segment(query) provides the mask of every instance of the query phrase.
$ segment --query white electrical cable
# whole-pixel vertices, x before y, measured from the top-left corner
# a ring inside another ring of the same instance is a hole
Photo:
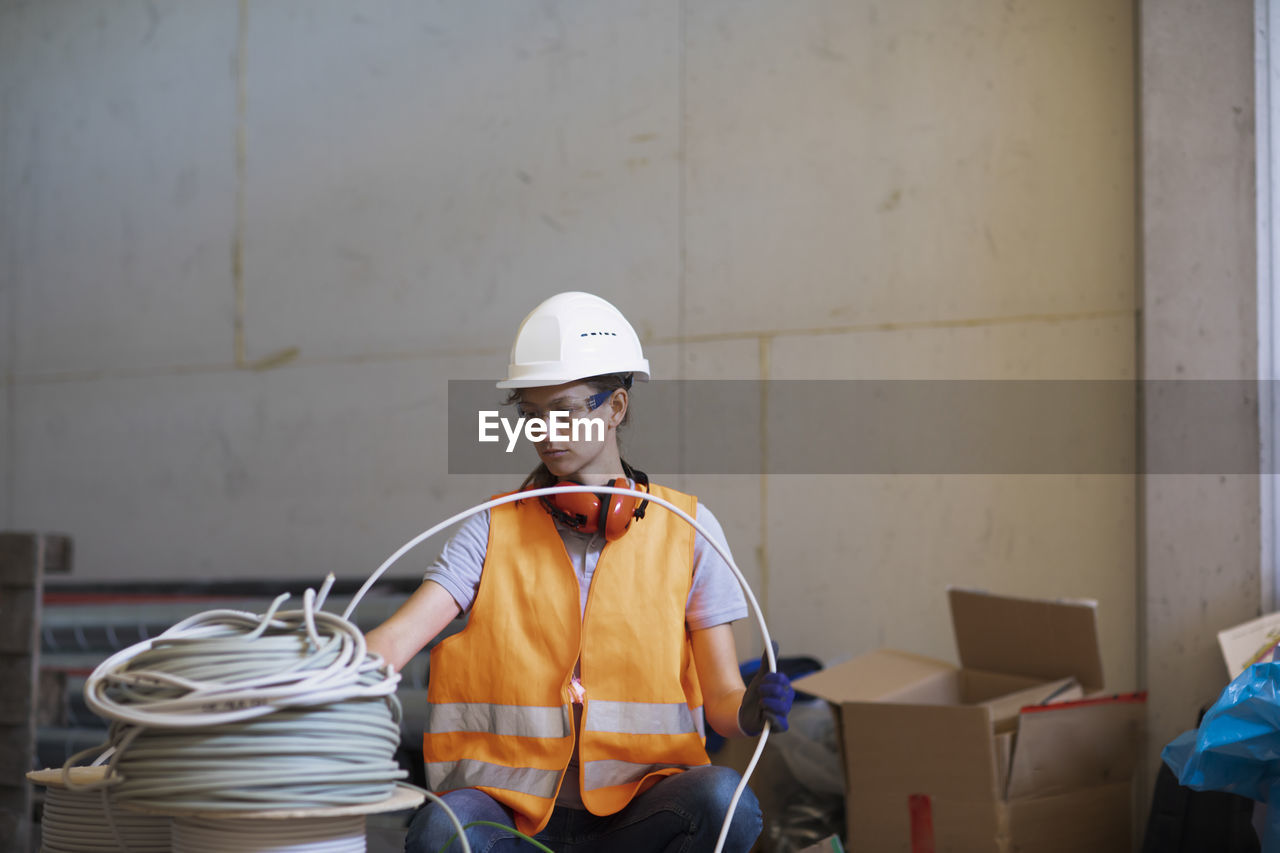
[[[196,810],[207,817],[174,820],[174,849],[183,853],[202,851],[364,851],[363,816],[331,820],[321,812],[296,819],[243,819],[236,813],[382,804],[394,794],[397,779],[407,776],[393,757],[400,742],[400,705],[395,693],[399,678],[379,657],[368,655],[363,634],[348,619],[320,610],[334,579],[330,574],[318,595],[307,589],[302,610],[281,611],[284,594],[261,616],[232,610],[207,611],[180,622],[161,634],[111,656],[94,670],[85,685],[86,704],[109,721],[107,774],[96,782],[72,782],[70,768],[93,748],[68,759],[61,778],[71,790],[102,791],[112,801],[170,814]]]
[[[638,490],[609,486],[559,485],[508,494],[476,505],[439,523],[411,539],[390,556],[361,586],[342,614],[347,619],[372,585],[397,561],[409,551],[438,532],[475,514],[508,503],[560,493],[612,494],[635,497]],[[701,534],[732,570],[755,614],[762,638],[769,672],[777,672],[777,667],[770,636],[758,603],[745,578],[728,552],[705,527],[684,511],[668,501],[650,493],[644,493],[645,499],[675,514]],[[770,723],[766,721],[755,750],[731,799],[714,852],[721,853],[739,800],[763,750],[771,729]],[[457,823],[456,816],[446,807],[450,817]]]
[[[277,597],[265,615],[229,610],[210,610],[181,621],[157,637],[119,651],[97,666],[83,688],[88,707],[100,716],[141,726],[216,726],[271,714],[282,708],[314,706],[357,698],[386,697],[393,705],[399,675],[388,671],[379,658],[368,657],[363,633],[345,618],[318,609],[334,580],[328,576],[319,596],[307,589],[303,610],[277,612],[288,594]]]
[[[41,853],[119,853],[122,849],[134,853],[170,853],[170,818],[126,812],[114,809],[109,812],[101,793],[70,790],[50,785],[46,790],[41,825]]]
[[[153,808],[258,809],[370,803],[388,799],[403,772],[393,758],[399,742],[399,704],[394,692],[399,676],[366,654],[363,636],[353,624],[315,609],[310,597],[304,611],[276,612],[282,596],[263,617],[231,611],[209,611],[182,622],[155,638],[112,656],[92,672],[85,687],[87,705],[111,722],[108,741],[114,748],[105,778],[92,787],[111,787],[113,798]]]

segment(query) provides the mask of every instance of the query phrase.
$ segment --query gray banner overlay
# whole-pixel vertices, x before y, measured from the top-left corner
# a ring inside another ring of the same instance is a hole
[[[1256,422],[1261,382],[1224,380],[1116,381],[810,380],[675,380],[638,383],[632,392],[630,423],[620,432],[623,458],[652,475],[702,474],[1259,474],[1258,445]],[[520,479],[539,463],[532,446],[522,435],[509,453],[510,439],[499,419],[515,430],[518,415],[491,381],[449,381],[449,474],[507,474]],[[479,442],[481,411],[491,411],[493,442]]]

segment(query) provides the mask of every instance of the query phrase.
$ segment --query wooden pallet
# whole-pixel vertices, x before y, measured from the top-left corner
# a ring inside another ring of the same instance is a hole
[[[49,715],[50,696],[60,703],[62,690],[42,688],[40,662],[41,630],[40,619],[45,575],[71,571],[72,539],[63,535],[7,532],[0,534],[0,683],[5,687],[0,692],[0,838],[10,839],[14,851],[29,850],[32,819],[32,786],[24,776],[33,764],[37,726]]]

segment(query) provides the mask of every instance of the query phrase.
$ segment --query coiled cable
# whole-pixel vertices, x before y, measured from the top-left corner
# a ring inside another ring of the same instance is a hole
[[[334,578],[330,574],[318,594],[308,589],[302,610],[280,611],[287,595],[278,596],[264,615],[228,610],[205,611],[180,622],[158,636],[114,654],[96,668],[85,683],[86,704],[109,721],[107,773],[98,781],[77,783],[71,779],[71,766],[99,746],[71,757],[63,768],[63,783],[81,791],[105,790],[112,801],[162,813],[223,813],[215,820],[180,818],[174,822],[174,850],[196,851],[209,826],[218,826],[219,848],[244,853],[247,826],[256,840],[271,832],[316,838],[302,846],[264,849],[346,850],[336,832],[363,842],[363,816],[336,823],[320,816],[286,822],[252,821],[247,824],[231,816],[236,812],[377,804],[387,800],[406,773],[393,758],[399,743],[401,710],[395,691],[400,676],[367,652],[363,634],[349,620],[321,609]]]
[[[46,788],[41,826],[41,853],[116,853],[125,848],[131,853],[169,853],[171,847],[170,820],[166,817],[132,813],[111,809],[100,792],[71,790],[55,785]]]
[[[367,697],[384,697],[398,720],[399,706],[394,697],[400,675],[389,670],[378,657],[368,656],[363,633],[347,619],[320,609],[335,579],[329,575],[319,594],[307,589],[302,611],[278,611],[288,594],[277,597],[263,616],[234,610],[209,610],[177,623],[157,637],[119,651],[102,662],[87,679],[84,690],[87,706],[105,719],[141,726],[217,726],[271,714],[283,708],[309,707]]]
[[[384,801],[394,792],[395,780],[407,776],[394,759],[401,732],[385,701],[358,699],[335,705],[286,710],[239,723],[183,728],[142,728],[113,723],[109,735],[120,756],[113,766],[120,780],[112,786],[112,796],[122,804],[134,803],[153,810],[235,811],[366,804]]]

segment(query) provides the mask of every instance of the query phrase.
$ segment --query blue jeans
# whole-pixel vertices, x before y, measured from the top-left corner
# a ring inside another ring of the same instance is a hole
[[[539,842],[560,853],[710,853],[714,850],[732,795],[742,777],[730,768],[712,765],[699,767],[666,777],[614,815],[599,817],[581,809],[559,808],[554,811],[546,828],[535,836]],[[412,819],[406,838],[406,853],[441,853],[456,829],[442,808],[429,801]],[[512,827],[514,821],[509,811],[486,794],[475,789],[459,789],[443,796],[462,824],[484,819]],[[746,853],[762,830],[762,819],[757,799],[748,787],[742,791],[724,848],[725,853]],[[466,830],[473,853],[535,853],[536,848],[507,831],[479,825]],[[455,840],[447,853],[459,853],[461,848]]]

